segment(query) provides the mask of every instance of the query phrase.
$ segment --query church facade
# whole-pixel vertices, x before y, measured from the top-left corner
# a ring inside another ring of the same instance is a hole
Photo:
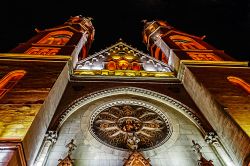
[[[142,39],[150,54],[138,50],[121,39],[109,47],[92,55],[88,53],[94,40],[95,30],[90,17],[74,16],[63,24],[56,27],[43,30],[37,30],[37,34],[26,42],[20,44],[9,52],[0,54],[1,71],[0,92],[0,161],[1,165],[40,166],[62,166],[66,165],[107,166],[178,166],[182,165],[189,166],[199,165],[206,166],[248,166],[250,162],[250,70],[247,62],[235,60],[223,51],[215,48],[204,41],[204,37],[194,36],[181,31],[161,20],[153,21],[144,21],[143,35]]]

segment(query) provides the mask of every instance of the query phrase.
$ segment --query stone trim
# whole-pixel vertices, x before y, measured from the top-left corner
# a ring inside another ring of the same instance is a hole
[[[70,115],[81,107],[89,103],[102,98],[110,96],[119,95],[125,95],[123,94],[134,95],[149,98],[163,103],[173,108],[181,113],[186,117],[189,119],[199,128],[203,135],[207,134],[206,133],[203,127],[199,118],[195,115],[193,110],[187,106],[176,100],[166,95],[160,94],[160,93],[145,89],[134,87],[119,87],[121,88],[106,89],[92,93],[89,94],[85,96],[79,98],[72,103],[64,112],[60,117],[59,119],[59,123],[57,127],[57,131],[59,130],[62,125],[65,121]]]
[[[52,143],[56,143],[58,137],[57,132],[58,131],[47,131],[47,133],[45,135],[45,141],[50,141]]]

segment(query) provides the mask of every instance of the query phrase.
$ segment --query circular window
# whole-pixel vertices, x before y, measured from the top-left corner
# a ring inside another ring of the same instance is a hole
[[[120,150],[136,149],[141,150],[148,150],[159,146],[165,142],[170,137],[172,132],[172,128],[166,116],[158,109],[151,105],[135,101],[124,100],[124,101],[115,102],[107,104],[101,107],[95,111],[91,117],[90,124],[90,131],[93,136],[100,142],[104,144]]]

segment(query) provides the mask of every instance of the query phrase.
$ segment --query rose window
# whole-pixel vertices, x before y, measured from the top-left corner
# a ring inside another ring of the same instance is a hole
[[[90,130],[92,134],[97,140],[106,145],[122,150],[133,149],[146,150],[154,148],[159,146],[165,142],[171,136],[172,130],[171,126],[166,116],[162,112],[157,109],[150,106],[140,106],[137,104],[118,104],[100,110],[94,113],[91,118]]]

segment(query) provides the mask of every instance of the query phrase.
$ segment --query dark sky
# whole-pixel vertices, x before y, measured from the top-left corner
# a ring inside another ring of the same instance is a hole
[[[150,21],[156,19],[161,19],[166,21],[178,29],[191,34],[199,36],[206,35],[205,41],[219,49],[223,50],[231,56],[239,60],[250,60],[250,3],[246,0],[179,0],[130,0],[116,1],[102,0],[76,1],[72,0],[62,1],[39,1],[25,2],[20,0],[16,2],[12,0],[1,5],[0,15],[1,19],[1,25],[0,52],[6,52],[18,45],[18,43],[26,42],[31,37],[36,34],[34,29],[37,28],[41,30],[62,24],[71,16],[80,15],[93,17],[93,24],[96,30],[95,40],[91,49],[90,53],[96,52],[109,46],[121,38],[126,42],[142,51],[146,52],[146,48],[142,41],[142,30],[143,26],[141,20],[146,19]]]

